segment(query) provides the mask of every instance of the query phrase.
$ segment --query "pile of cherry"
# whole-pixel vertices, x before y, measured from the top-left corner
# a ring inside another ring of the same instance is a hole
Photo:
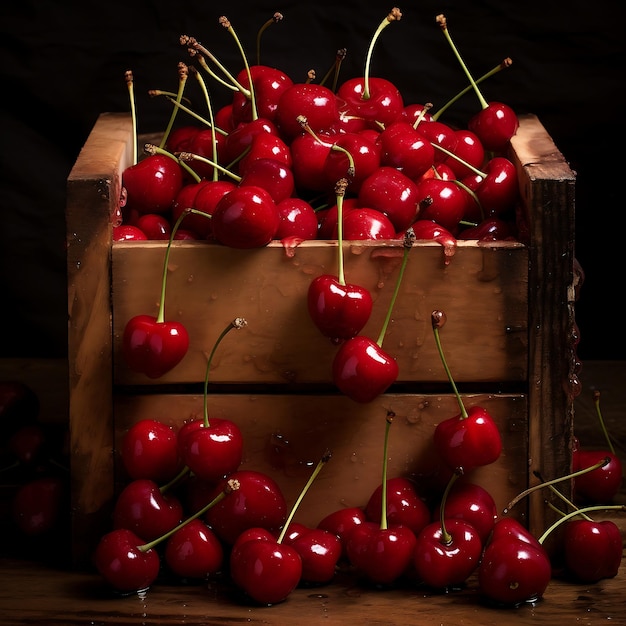
[[[98,571],[116,592],[133,593],[150,587],[160,576],[182,580],[228,579],[250,600],[263,604],[281,603],[297,586],[326,585],[342,570],[385,588],[404,580],[436,590],[458,589],[476,574],[479,591],[489,600],[509,607],[541,598],[555,570],[543,542],[560,523],[566,524],[562,550],[566,574],[587,583],[616,575],[622,558],[622,537],[615,523],[592,521],[593,499],[605,508],[616,493],[607,488],[576,492],[588,506],[564,505],[560,522],[537,539],[512,516],[498,514],[491,494],[471,481],[472,469],[495,462],[501,454],[501,437],[490,415],[479,405],[466,409],[457,392],[460,412],[435,426],[432,441],[450,475],[437,503],[428,500],[414,482],[402,477],[387,477],[385,460],[381,483],[362,507],[337,510],[311,528],[293,521],[299,500],[289,512],[279,484],[259,471],[240,469],[244,439],[235,422],[203,416],[175,428],[155,420],[142,420],[128,430],[119,454],[129,480],[115,501],[111,531],[101,538],[93,558]],[[125,195],[121,224],[114,228],[114,239],[198,239],[242,249],[258,248],[278,239],[291,247],[306,239],[403,239],[437,240],[450,251],[458,238],[487,239],[521,237],[517,223],[518,183],[515,167],[504,154],[519,124],[515,114],[505,103],[485,102],[473,78],[468,75],[481,107],[464,130],[443,124],[429,104],[405,104],[398,88],[383,78],[365,75],[347,80],[334,89],[313,81],[296,82],[274,67],[247,64],[235,77],[225,72],[234,90],[232,102],[201,123],[166,131],[160,146],[145,146],[148,155],[123,171]],[[381,349],[383,333],[377,342],[359,335],[372,309],[366,291],[345,281],[339,245],[338,273],[314,278],[309,293],[309,312],[322,333],[340,345],[332,373],[341,391],[356,401],[367,403],[385,391],[398,375],[395,360]],[[183,325],[164,320],[163,302],[158,316],[139,315],[127,323],[123,343],[128,366],[156,379],[177,365],[189,347]],[[190,75],[200,80],[212,53],[190,36],[180,40],[200,68],[180,64],[180,91],[170,95],[174,117],[181,111],[190,112],[182,95]],[[582,451],[576,451],[577,487],[596,478],[601,484],[616,466],[615,455],[582,459]],[[445,321],[444,312],[433,312],[433,330],[445,365],[438,334]],[[380,25],[373,40],[402,14],[395,8]],[[344,376],[356,358],[359,372],[348,381]],[[330,457],[321,459],[301,497]],[[442,15],[437,21],[454,49]],[[385,443],[394,419],[387,415]],[[232,33],[232,24],[222,17],[221,23]]]

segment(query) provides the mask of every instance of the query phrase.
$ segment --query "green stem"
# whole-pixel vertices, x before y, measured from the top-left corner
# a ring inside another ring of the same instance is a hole
[[[125,79],[127,86],[129,95],[132,126],[133,145],[132,146],[132,165],[137,164],[138,160],[138,138],[137,129],[136,104],[134,90],[134,82],[133,73],[130,69],[125,72]]]
[[[394,412],[388,411],[386,418],[386,424],[383,449],[382,479],[381,488],[381,512],[380,529],[385,531],[388,527],[387,510],[387,487],[388,465],[388,448],[390,429],[392,423],[395,416]]]
[[[198,121],[204,125],[210,128],[214,128],[215,132],[224,136],[228,136],[228,132],[218,127],[212,125],[210,121],[202,117],[198,114],[181,103],[176,102],[173,98],[167,97],[177,108],[179,108],[193,117]]]
[[[376,342],[379,347],[382,347],[385,335],[392,316],[394,306],[398,296],[401,284],[406,268],[408,261],[409,253],[415,240],[415,235],[411,227],[406,231],[403,243],[403,257],[402,262],[390,303],[379,335]]]
[[[213,161],[217,162],[218,160],[216,134],[216,130],[214,121],[213,110],[210,97],[204,80],[198,71],[194,67],[193,72],[203,92],[209,113],[211,137],[212,153]],[[214,166],[213,171],[213,180],[214,182],[218,181],[219,177],[218,169]]]
[[[569,513],[560,518],[549,527],[538,539],[539,544],[543,544],[550,533],[554,531],[558,526],[576,516],[595,511],[606,511],[610,510],[621,511],[626,511],[626,505],[593,505],[576,510]]]
[[[319,473],[326,463],[330,460],[331,456],[330,451],[326,451],[319,461],[316,467],[304,487],[291,510],[289,515],[277,539],[277,543],[281,544],[287,531],[300,504]]]
[[[596,390],[593,394],[594,403],[596,411],[601,427],[603,433],[607,442],[609,448],[612,454],[615,454],[615,449],[612,442],[611,437],[610,437],[604,420],[601,412],[600,403],[600,391]]]
[[[187,163],[181,160],[180,156],[175,155],[168,151],[160,147],[156,146],[152,144],[145,144],[144,148],[144,152],[151,154],[159,154],[167,156],[178,163],[196,182],[200,182],[201,178]]]
[[[461,412],[461,419],[465,419],[469,416],[457,387],[450,370],[445,357],[441,342],[439,329],[445,324],[446,316],[443,311],[436,310],[431,313],[431,319],[434,337],[437,349],[443,366],[453,390],[455,396]]]
[[[247,325],[247,321],[243,318],[236,318],[223,329],[215,343],[208,359],[205,373],[203,401],[204,427],[210,427],[208,412],[208,384],[210,369],[214,355],[223,338],[233,329],[241,329]]]
[[[337,211],[337,222],[338,268],[338,281],[340,285],[345,286],[346,283],[345,278],[344,262],[343,243],[343,201],[348,183],[347,179],[344,178],[337,182],[336,189]]]
[[[439,511],[440,524],[442,532],[441,543],[445,546],[449,546],[452,542],[452,537],[446,529],[445,520],[445,505],[450,491],[455,483],[462,474],[459,472],[454,472],[449,480],[442,496]]]
[[[382,31],[392,22],[401,20],[402,14],[399,9],[394,7],[386,17],[381,22],[377,28],[370,42],[366,58],[364,73],[364,87],[362,97],[363,100],[368,100],[370,97],[370,87],[369,83],[371,60],[372,55],[375,44]]]
[[[257,65],[261,65],[261,42],[262,36],[267,28],[273,24],[282,21],[283,16],[280,12],[276,12],[272,17],[263,24],[257,33],[256,42],[256,55]]]
[[[180,62],[178,65],[179,79],[179,85],[176,97],[176,101],[180,103],[183,97],[185,87],[189,73],[189,67],[184,63]],[[171,112],[169,121],[160,142],[159,147],[164,148],[172,128],[179,109],[175,106]]]

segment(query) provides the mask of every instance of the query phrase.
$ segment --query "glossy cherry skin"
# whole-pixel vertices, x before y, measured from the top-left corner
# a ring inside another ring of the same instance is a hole
[[[486,177],[474,175],[462,179],[463,184],[473,190],[479,201],[485,217],[494,216],[500,216],[513,209],[519,197],[519,188],[517,170],[511,161],[504,157],[494,157],[485,164],[482,170]]]
[[[386,505],[387,521],[389,525],[402,525],[408,527],[417,536],[425,526],[429,525],[431,518],[431,513],[426,503],[420,496],[413,482],[404,477],[394,477],[387,480],[387,501]],[[365,507],[365,513],[369,521],[380,522],[382,509],[382,485],[379,485],[372,493]]]
[[[307,294],[307,305],[309,314],[313,322],[323,335],[333,340],[343,340],[352,338],[360,332],[370,318],[373,302],[370,292],[361,286],[352,284],[341,284],[338,278],[331,275],[325,274],[315,277],[310,283]]]
[[[237,171],[241,174],[246,171],[249,165],[254,161],[258,159],[272,159],[281,163],[287,168],[292,169],[293,165],[293,156],[289,145],[278,135],[271,133],[259,133],[253,138],[251,143],[243,157],[237,162]]]
[[[487,107],[482,109],[468,120],[468,130],[472,131],[480,140],[486,150],[498,153],[503,152],[509,144],[510,140],[517,132],[519,125],[519,121],[516,114],[510,106],[500,102],[490,102]]]
[[[361,207],[376,209],[389,218],[397,233],[406,230],[417,218],[419,210],[419,196],[418,185],[402,171],[389,166],[381,166],[363,181],[358,194],[358,201]]]
[[[204,419],[191,420],[183,424],[178,431],[178,450],[183,463],[199,478],[208,482],[218,481],[236,471],[241,463],[243,455],[243,436],[238,426],[230,420],[213,417],[209,419],[209,424],[205,425]]]
[[[165,562],[173,574],[184,579],[204,579],[218,573],[222,568],[224,561],[224,550],[222,544],[210,528],[201,520],[196,518],[186,523],[167,539],[163,555]]]
[[[468,201],[468,193],[452,180],[445,180],[433,177],[420,181],[417,185],[416,197],[419,203],[419,218],[433,220],[453,234],[458,232],[460,222],[464,217]]]
[[[339,111],[335,94],[330,88],[316,83],[295,83],[283,92],[279,99],[275,115],[275,121],[281,136],[289,143],[304,132],[299,120],[300,116],[306,118],[308,124],[315,133],[328,131],[339,121]]]
[[[338,536],[342,545],[342,558],[347,558],[346,545],[348,536],[356,526],[368,520],[362,507],[348,507],[343,509],[339,509],[328,514],[318,522],[317,528],[331,532]]]
[[[173,203],[171,214],[171,219],[172,225],[176,223],[186,209],[195,209],[205,212],[209,216],[212,212],[212,207],[208,210],[200,205],[198,198],[203,191],[205,197],[211,197],[210,193],[216,193],[224,187],[229,190],[236,186],[235,182],[225,181],[202,180],[198,182],[189,183],[183,187]],[[198,235],[200,239],[206,238],[210,231],[210,217],[192,213],[188,213],[182,220],[179,227],[190,230]],[[207,193],[206,189],[212,189]]]
[[[112,241],[144,241],[148,239],[147,235],[136,225],[122,224],[121,225],[112,227]]]
[[[302,576],[302,560],[295,548],[283,543],[278,543],[276,539],[271,533],[259,529],[254,535],[244,535],[233,545],[230,555],[230,571],[233,582],[255,601],[265,605],[272,605],[284,601],[298,585]]]
[[[277,203],[277,208],[280,219],[279,226],[274,238],[281,240],[290,237],[295,237],[304,241],[317,239],[318,233],[318,220],[317,215],[312,205],[304,199],[296,197],[289,197]]]
[[[171,226],[169,217],[153,213],[145,213],[140,215],[134,225],[146,234],[147,240],[161,241],[165,241],[169,240],[171,233]]]
[[[332,366],[332,379],[341,392],[356,402],[363,403],[370,402],[386,391],[392,383],[396,381],[399,371],[398,365],[395,359],[378,345],[374,340],[361,335],[357,335],[343,343],[335,355]]]
[[[126,211],[134,210],[140,213],[165,213],[170,210],[172,205],[184,182],[183,172],[177,161],[165,155],[155,154],[144,158],[137,163],[125,169],[122,175],[123,185],[127,192]]]
[[[478,570],[478,582],[481,594],[498,605],[513,606],[526,602],[534,602],[542,597],[552,577],[552,566],[548,555],[542,546],[536,541],[532,543],[524,540],[510,537],[498,537],[491,540],[485,549]]]
[[[414,554],[413,562],[416,573],[420,580],[430,587],[437,589],[453,588],[464,584],[471,574],[475,571],[479,564],[483,548],[483,543],[477,531],[470,523],[458,518],[444,518],[444,524],[448,535],[445,539],[440,521],[433,522],[428,525],[418,534]]]
[[[342,149],[332,148],[328,153],[324,165],[324,172],[329,190],[333,188],[337,181],[345,177],[348,181],[347,192],[358,193],[363,181],[380,166],[380,151],[377,145],[361,133],[346,133],[338,135],[332,144]],[[344,150],[350,154],[352,161],[348,157]],[[353,172],[349,169],[352,162]]]
[[[622,534],[618,526],[612,520],[596,521],[584,519],[572,519],[566,523],[563,535],[563,548],[567,570],[577,581],[590,584],[594,584],[601,580],[615,577],[618,573],[622,558],[623,546]]]
[[[175,321],[158,322],[156,316],[146,315],[137,315],[129,320],[125,327],[122,342],[123,354],[127,364],[130,369],[144,374],[150,378],[156,379],[161,377],[174,368],[183,359],[187,352],[189,344],[189,336],[183,324]]]
[[[439,224],[431,220],[420,218],[411,225],[416,241],[420,240],[433,241],[437,242],[443,247],[444,253],[444,264],[448,264],[456,252],[457,244],[457,239],[451,232]],[[399,233],[398,238],[404,238],[405,233]]]
[[[274,238],[279,227],[280,219],[276,204],[270,193],[263,188],[255,185],[240,186],[225,194],[216,205],[211,221],[214,237],[219,243],[233,248],[248,249],[264,247]]]
[[[498,515],[498,511],[494,499],[488,491],[479,485],[471,482],[457,482],[447,495],[444,507],[444,518],[449,519],[461,519],[469,523],[475,530],[484,545],[493,531]],[[438,521],[439,512],[436,506],[433,516],[433,521]]]
[[[115,501],[112,515],[114,528],[125,528],[132,531],[146,541],[151,541],[157,538],[176,527],[183,520],[183,509],[180,500],[174,495],[166,492],[162,493],[154,481],[146,479],[137,479],[128,483],[120,493]]]
[[[184,223],[186,224],[202,239],[214,240],[212,224],[212,217],[205,217],[205,215],[212,216],[217,205],[224,195],[236,188],[237,186],[234,182],[225,180],[219,180],[215,181],[205,181],[206,183],[198,192],[194,200],[194,208],[206,215],[191,214],[184,219]],[[194,218],[188,225],[189,218]],[[172,210],[176,214],[176,207]]]
[[[608,459],[608,463],[596,469],[578,476],[574,477],[574,494],[580,500],[590,504],[610,504],[620,490],[623,479],[623,470],[620,458],[608,450],[587,450],[575,448],[572,457],[574,472],[584,469]]]
[[[293,536],[285,538],[284,543],[293,547],[298,553],[302,561],[302,572],[300,582],[306,584],[327,584],[334,578],[337,564],[342,554],[343,548],[342,543],[337,535],[329,531],[318,528],[309,529],[305,527]]]
[[[273,158],[259,158],[246,163],[245,167],[240,168],[242,175],[240,182],[240,186],[248,186],[250,185],[262,188],[270,194],[275,203],[278,203],[285,199],[289,198],[294,194],[295,186],[293,173],[290,168],[280,161]]]
[[[332,145],[332,136],[326,133],[318,133],[316,138],[307,132],[294,138],[289,145],[292,156],[292,169],[296,188],[301,192],[313,191],[318,192],[332,192],[335,185],[329,186],[325,170],[325,164]]]
[[[93,557],[94,565],[102,577],[114,590],[124,593],[130,593],[144,590],[150,587],[157,578],[160,570],[160,557],[154,548],[145,550],[139,549],[145,542],[130,530],[122,528],[111,531],[103,536],[96,546]]]
[[[223,542],[232,546],[240,535],[245,531],[251,528],[263,528],[271,532],[276,532],[284,525],[287,515],[287,507],[285,497],[276,481],[264,473],[252,470],[239,470],[230,475],[230,479],[236,479],[239,483],[238,489],[209,509],[205,517],[208,524]],[[218,484],[213,493],[213,497],[225,490],[223,481]]]
[[[345,102],[345,110],[370,122],[376,122],[384,126],[395,121],[401,113],[404,107],[403,98],[398,88],[388,80],[380,77],[369,77],[369,96],[365,98],[365,80],[361,77],[356,77],[347,80],[340,85],[337,91],[338,100]]]
[[[345,241],[393,239],[396,234],[396,230],[390,218],[380,211],[367,207],[357,207],[345,213],[343,219],[343,240]],[[333,238],[337,238],[336,231]]]
[[[381,147],[381,165],[392,167],[402,171],[409,179],[416,180],[432,167],[435,161],[435,149],[430,141],[409,123],[402,121],[397,121],[387,126],[380,134],[378,140]]]
[[[474,406],[467,409],[468,417],[464,419],[459,415],[440,422],[435,429],[433,439],[436,450],[446,465],[452,469],[461,468],[466,474],[474,468],[492,463],[499,458],[502,448],[502,440],[497,426],[488,412],[480,406]]]
[[[443,162],[449,166],[456,178],[462,178],[472,174],[472,171],[465,163],[480,170],[484,164],[485,158],[485,149],[476,134],[466,129],[460,129],[454,130],[457,140],[456,145],[453,152],[459,159],[448,156]]]
[[[172,426],[156,419],[145,418],[130,426],[124,435],[120,447],[120,455],[124,468],[131,479],[149,479],[159,484],[163,484],[173,479],[182,469],[183,465],[178,451],[177,432]]]
[[[485,242],[511,240],[516,238],[516,229],[514,223],[495,217],[491,217],[481,221],[475,226],[463,229],[458,233],[457,238],[461,240],[469,240],[473,239]]]
[[[371,522],[367,521],[356,526],[348,537],[346,547],[347,555],[350,562],[355,568],[371,582],[381,585],[388,585],[393,583],[408,571],[409,566],[411,565],[416,544],[416,538],[413,532],[408,528],[400,525],[385,529],[380,528],[380,522]]]
[[[252,121],[239,124],[231,131],[223,142],[220,147],[219,160],[221,164],[228,166],[234,161],[245,153],[251,146],[256,136],[265,133],[278,135],[278,131],[275,124],[271,121],[260,117]]]
[[[457,146],[458,138],[454,129],[446,124],[439,121],[430,121],[424,120],[416,127],[418,131],[434,145],[434,159],[435,163],[441,163],[445,161],[449,158],[446,152],[437,149],[437,145],[443,148],[448,152],[454,152]]]
[[[253,65],[249,68],[254,89],[255,103],[258,116],[273,121],[275,117],[279,99],[282,93],[293,84],[292,79],[284,72],[274,67],[262,65]],[[231,116],[235,124],[252,121],[252,111],[251,100],[240,89],[233,94]],[[247,69],[242,69],[237,76],[238,81],[244,88],[249,88],[250,84]]]

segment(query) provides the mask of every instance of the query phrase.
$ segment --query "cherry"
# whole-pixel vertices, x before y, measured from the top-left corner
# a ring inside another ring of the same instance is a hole
[[[458,232],[459,224],[465,213],[468,200],[468,195],[466,191],[457,185],[455,181],[432,177],[421,180],[417,185],[416,197],[419,203],[419,218],[432,220],[453,234]]]
[[[345,214],[343,221],[343,235],[344,239],[353,241],[362,240],[382,240],[395,238],[396,230],[391,220],[383,213],[375,209],[367,207],[356,207]]]
[[[458,158],[447,157],[444,162],[448,165],[453,172],[456,178],[462,179],[463,177],[471,175],[472,171],[466,164],[479,169],[484,165],[485,157],[485,149],[477,135],[471,131],[466,129],[455,129],[455,133],[457,141],[453,151]]]
[[[144,241],[148,239],[147,235],[136,225],[126,224],[120,224],[122,225],[112,227],[112,241]]]
[[[459,139],[455,129],[441,122],[433,120],[431,121],[422,120],[416,127],[417,131],[424,137],[432,143],[433,148],[434,156],[433,154],[434,163],[441,163],[449,159],[448,152],[455,153]],[[441,151],[436,147],[444,148],[447,152]]]
[[[32,465],[36,462],[42,459],[48,443],[46,433],[42,424],[37,423],[27,424],[19,427],[11,436],[8,441],[8,451],[17,463],[23,465]]]
[[[270,532],[274,532],[283,526],[286,518],[286,502],[283,494],[279,486],[274,479],[264,473],[253,470],[244,470],[240,469],[230,475],[230,479],[235,479],[239,484],[239,489],[229,497],[212,507],[206,516],[206,521],[221,540],[227,544],[232,546],[242,532],[250,528],[257,527],[264,528]],[[213,493],[220,492],[226,483],[226,478],[218,484]]]
[[[475,193],[485,216],[500,216],[513,209],[519,196],[519,191],[517,171],[513,163],[505,157],[497,156],[489,160],[484,167],[484,173],[479,175],[475,174],[461,179],[462,183]]]
[[[201,519],[194,519],[173,533],[167,541],[163,554],[165,562],[173,574],[184,579],[205,579],[219,572],[223,566],[224,558],[224,550],[220,541],[210,528]]]
[[[122,181],[127,193],[125,210],[130,211],[134,210],[141,214],[146,213],[165,213],[170,210],[175,199],[183,185],[183,171],[177,161],[170,156],[158,153],[149,155],[137,163],[126,168],[122,175]]]
[[[143,232],[149,240],[169,240],[171,233],[171,227],[169,218],[163,215],[152,213],[144,213],[138,217],[135,226]]]
[[[203,129],[199,126],[191,124],[172,129],[168,135],[166,140],[165,147],[170,153],[174,153],[186,151],[190,151],[190,148],[193,138]]]
[[[234,248],[245,249],[264,247],[274,238],[279,227],[280,219],[276,204],[270,193],[263,188],[255,185],[242,185],[228,192],[220,199],[215,208],[211,221],[213,233],[216,240],[220,243]]]
[[[443,420],[436,426],[433,437],[434,446],[446,465],[452,469],[461,468],[466,473],[477,467],[492,463],[499,458],[502,448],[502,440],[497,426],[486,409],[479,406],[474,406],[466,409],[447,366],[441,345],[439,330],[446,322],[445,312],[435,310],[431,316],[432,326],[438,350],[444,366],[454,390],[461,411],[459,415]]]
[[[381,165],[392,167],[399,170],[412,180],[416,180],[431,168],[435,161],[435,150],[429,140],[408,122],[402,121],[397,121],[385,127],[380,134],[378,140],[381,146]]]
[[[330,130],[339,119],[339,111],[336,96],[331,89],[323,85],[314,83],[294,83],[281,94],[277,105],[275,121],[281,136],[289,143],[304,132],[299,119],[303,116],[314,133],[319,133]]]
[[[193,419],[183,424],[178,431],[178,450],[181,458],[185,464],[197,477],[208,482],[217,481],[227,476],[237,470],[242,460],[243,452],[243,436],[238,426],[230,420],[218,418],[209,418],[207,399],[208,399],[208,380],[211,366],[215,352],[223,339],[231,330],[244,328],[248,323],[242,318],[236,318],[221,332],[212,350],[207,362],[204,385],[203,417],[199,419]]]
[[[312,205],[304,199],[296,197],[289,197],[277,203],[277,208],[280,219],[279,226],[274,238],[282,240],[288,237],[294,237],[304,240],[313,240],[317,239],[318,231],[318,220],[317,215]]]
[[[194,207],[203,214],[190,213],[183,221],[184,224],[191,217],[195,218],[190,225],[193,231],[198,233],[200,238],[213,239],[212,220],[206,217],[207,215],[212,216],[219,201],[225,194],[237,187],[234,182],[226,180],[219,180],[215,181],[208,181],[198,192],[194,201]],[[173,212],[176,216],[176,207]]]
[[[598,522],[588,519],[572,519],[565,525],[563,535],[563,548],[567,570],[577,581],[589,584],[596,583],[601,580],[615,577],[618,573],[622,558],[623,546],[622,535],[618,526],[611,519]]]
[[[387,477],[389,432],[394,416],[390,411],[387,415],[384,443],[383,469],[382,473],[381,514],[379,522],[365,521],[360,524],[356,524],[347,537],[346,548],[347,557],[352,565],[371,582],[378,585],[389,585],[406,573],[412,560],[416,544],[416,536],[410,528],[401,524],[389,526],[387,516]]]
[[[239,124],[230,132],[221,146],[219,157],[220,162],[227,165],[244,155],[251,146],[256,136],[265,133],[273,135],[278,135],[278,130],[275,124],[269,120],[262,118],[258,118],[248,122]]]
[[[198,195],[205,187],[214,185],[216,182],[209,180],[203,180],[196,182],[192,182],[184,185],[174,201],[171,212],[171,218],[175,223],[187,209],[192,208],[203,210],[196,202]],[[187,211],[180,225],[183,228],[188,229],[198,234],[199,238],[205,238],[210,229],[210,219],[201,215],[192,213]],[[233,188],[236,185],[232,183]]]
[[[267,191],[276,204],[285,199],[289,198],[293,195],[295,188],[294,178],[291,169],[279,160],[272,158],[259,158],[248,162],[244,166],[240,168],[241,175],[240,186],[255,186],[263,189]]]
[[[490,241],[499,241],[515,239],[515,225],[511,222],[495,217],[491,217],[481,221],[475,226],[465,228],[458,233],[457,238],[461,240],[475,240],[487,242]]]
[[[153,540],[177,526],[183,518],[183,508],[179,499],[174,495],[166,491],[162,491],[154,481],[147,479],[137,479],[128,483],[122,490],[115,500],[112,516],[114,528],[125,528],[132,531],[146,541]]]
[[[313,191],[318,192],[327,192],[329,188],[327,176],[325,170],[325,163],[332,146],[331,135],[321,132],[316,135],[305,132],[293,139],[289,145],[292,156],[292,169],[296,188],[301,192]]]
[[[418,186],[408,175],[394,167],[382,166],[378,168],[363,181],[358,194],[358,201],[361,207],[371,208],[379,211],[388,217],[397,233],[404,231],[416,220],[419,210],[419,201]]]
[[[588,468],[606,459],[601,467],[574,477],[574,494],[580,501],[590,504],[610,503],[619,492],[623,479],[623,470],[621,460],[615,453],[608,450],[592,450],[574,449],[572,457],[574,472]]]
[[[245,171],[250,162],[260,159],[270,158],[280,162],[287,168],[292,169],[293,165],[293,156],[289,145],[279,136],[272,133],[258,133],[252,140],[252,142],[246,152],[238,162],[238,171],[241,173]]]
[[[409,528],[417,536],[425,526],[429,524],[431,517],[431,513],[426,503],[420,496],[414,483],[405,477],[394,477],[388,479],[386,488],[387,498],[386,506],[387,510],[387,520],[390,525],[400,524]],[[381,483],[372,493],[365,507],[365,513],[369,521],[379,520],[382,513],[382,497],[383,487]]]
[[[210,161],[210,163],[198,159],[192,161],[189,165],[191,171],[197,175],[200,179],[209,180],[215,180],[216,172],[214,162],[219,159],[227,140],[227,136],[216,132],[211,128],[207,128],[199,131],[191,140],[187,149],[180,152],[187,152],[204,157]]]
[[[347,538],[355,526],[367,521],[364,509],[359,507],[347,507],[332,512],[327,515],[318,522],[317,527],[337,535],[341,542],[342,546],[342,558],[347,558],[346,548]]]
[[[413,223],[411,227],[415,236],[416,240],[421,240],[434,241],[438,243],[443,247],[444,253],[444,264],[448,264],[456,252],[457,244],[457,240],[453,234],[435,221],[420,218]]]
[[[46,475],[33,478],[20,485],[13,496],[11,503],[11,516],[16,527],[20,532],[29,537],[37,537],[49,534],[53,529],[57,528],[62,516],[68,492],[68,486],[65,480],[59,476]]]
[[[173,427],[159,420],[146,418],[131,425],[124,435],[120,447],[120,456],[126,472],[131,479],[150,479],[160,484],[171,480],[184,468],[178,452],[177,433]]]
[[[302,560],[302,570],[300,582],[308,585],[327,584],[334,578],[337,564],[343,552],[343,546],[339,537],[330,531],[319,528],[310,529],[305,527],[300,529],[294,536],[286,535],[283,542],[294,548]],[[292,529],[293,524],[288,528]]]

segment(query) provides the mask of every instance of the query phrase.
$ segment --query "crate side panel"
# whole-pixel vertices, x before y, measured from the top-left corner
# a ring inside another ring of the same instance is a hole
[[[336,272],[337,246],[329,242],[306,242],[289,254],[279,242],[257,250],[237,250],[214,244],[193,242],[175,245],[170,253],[164,317],[185,323],[192,343],[184,360],[167,375],[155,382],[126,368],[120,343],[126,323],[133,315],[158,313],[161,278],[166,246],[162,243],[119,244],[113,246],[113,288],[115,379],[118,384],[140,384],[203,381],[207,358],[219,333],[234,317],[244,317],[249,325],[235,337],[229,337],[215,358],[211,382],[286,383],[329,383],[332,360],[338,347],[320,334],[307,312],[307,293],[311,280],[317,275]],[[443,334],[450,366],[456,381],[525,381],[527,376],[527,251],[524,246],[511,242],[486,246],[461,241],[450,263],[446,265],[440,244],[418,243],[411,250],[383,347],[399,361],[399,381],[447,381],[432,335],[431,314],[434,309],[444,310],[449,318]],[[345,263],[346,280],[368,288],[374,297],[373,313],[362,334],[377,339],[394,290],[403,255],[401,242],[360,242],[346,246]]]

